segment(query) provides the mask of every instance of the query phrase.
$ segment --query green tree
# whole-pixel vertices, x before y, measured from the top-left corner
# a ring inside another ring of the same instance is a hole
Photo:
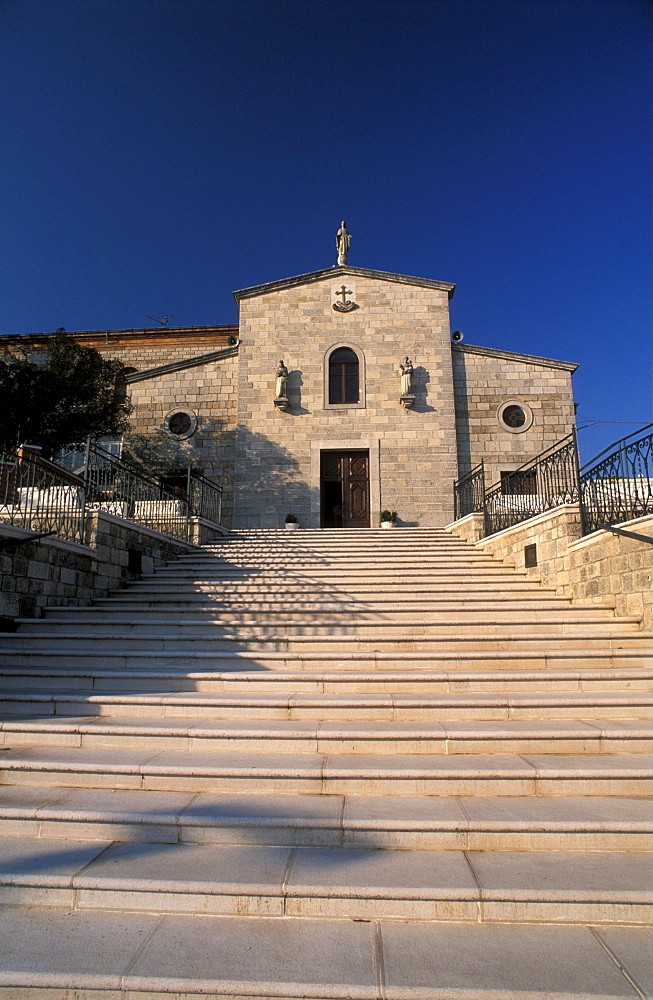
[[[126,371],[121,361],[106,359],[95,349],[77,344],[73,336],[60,328],[48,342],[46,364],[36,364],[27,357],[7,355],[0,362],[0,398],[3,404],[3,418],[0,435],[2,446],[6,448],[23,442],[41,445],[44,455],[51,456],[62,447],[81,444],[87,436],[118,435],[127,428],[130,407],[118,389]]]

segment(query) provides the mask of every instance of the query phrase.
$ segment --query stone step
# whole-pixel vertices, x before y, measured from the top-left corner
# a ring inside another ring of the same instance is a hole
[[[214,719],[178,716],[174,718],[149,717],[144,707],[140,716],[47,717],[20,719],[15,716],[0,722],[0,747],[13,749],[22,746],[40,746],[127,748],[151,750],[205,751],[219,755],[234,752],[295,755],[303,753],[338,755],[365,754],[391,755],[566,754],[649,754],[653,748],[653,741],[648,720],[621,718],[581,722],[574,720],[399,721],[369,720],[342,721],[232,718]]]
[[[140,666],[143,659],[150,660],[164,653],[182,656],[202,655],[208,663],[217,652],[245,652],[258,662],[265,652],[284,652],[293,658],[309,653],[335,653],[339,655],[381,652],[395,653],[399,662],[407,652],[429,653],[434,659],[443,653],[460,653],[507,650],[516,656],[525,651],[548,651],[555,645],[557,653],[601,650],[607,658],[611,651],[631,650],[650,653],[650,640],[640,632],[623,633],[606,629],[600,634],[582,628],[564,630],[557,634],[551,631],[511,633],[506,630],[479,628],[479,634],[416,635],[412,638],[364,632],[335,634],[326,631],[322,634],[275,634],[276,631],[243,627],[232,634],[226,629],[203,632],[189,630],[168,636],[145,630],[119,629],[113,634],[109,629],[77,635],[50,632],[18,633],[3,635],[0,641],[0,664],[11,664],[17,652],[88,655],[95,664],[99,656],[113,653]]]
[[[309,539],[309,535],[293,533],[293,539],[289,545],[290,536],[288,532],[278,540],[264,540],[227,538],[216,543],[208,543],[192,551],[180,554],[177,558],[212,557],[221,557],[236,551],[253,551],[264,555],[275,554],[279,556],[331,552],[344,555],[351,551],[358,551],[374,553],[381,552],[403,555],[411,552],[415,546],[419,551],[442,552],[455,550],[476,555],[475,546],[453,534],[435,535],[422,534],[418,531],[411,535],[404,533],[391,535],[378,533],[374,536],[339,539],[334,536]]]
[[[301,655],[270,651],[255,656],[247,652],[165,652],[134,654],[110,650],[93,657],[88,651],[60,646],[41,652],[18,650],[0,654],[0,675],[7,690],[46,682],[54,689],[69,688],[73,677],[86,688],[89,682],[102,690],[106,679],[118,680],[123,689],[151,690],[151,685],[164,683],[167,690],[219,690],[230,689],[274,690],[289,686],[294,691],[385,691],[400,692],[446,690],[470,690],[515,691],[531,689],[533,681],[568,689],[621,689],[621,685],[651,690],[650,652],[636,649],[594,650],[501,650],[428,653],[420,652],[323,653],[306,652]]]
[[[0,785],[0,832],[4,838],[34,837],[132,842],[311,846],[494,851],[569,850],[650,852],[653,821],[648,799],[613,796],[465,796],[457,797],[312,794],[253,794],[61,787],[38,785]]]
[[[310,545],[261,545],[245,543],[224,543],[217,547],[210,548],[205,546],[178,556],[174,559],[174,564],[190,562],[203,563],[241,558],[272,561],[282,564],[286,561],[295,562],[300,559],[313,560],[383,559],[390,563],[396,560],[407,561],[422,553],[430,558],[459,558],[482,563],[498,559],[494,555],[476,548],[461,540],[439,540],[415,538],[408,544],[378,544],[371,545],[358,543]]]
[[[339,568],[336,561],[332,567],[310,567],[302,562],[294,573],[288,566],[267,568],[261,564],[189,568],[177,567],[162,569],[148,579],[153,583],[169,581],[183,585],[188,582],[198,582],[243,581],[260,585],[281,584],[288,581],[292,584],[310,583],[311,587],[332,584],[346,589],[350,584],[366,584],[379,583],[392,590],[395,583],[408,582],[430,583],[434,586],[441,582],[461,582],[468,578],[484,582],[499,584],[510,577],[516,580],[527,580],[526,575],[515,571],[515,575],[501,564],[489,565],[482,569],[474,568],[467,570],[464,566],[447,563],[440,566],[422,565],[413,563],[393,570],[386,566],[361,565],[357,568]]]
[[[430,581],[422,579],[409,582],[393,581],[390,590],[392,597],[388,600],[388,582],[373,582],[369,575],[364,579],[356,581],[341,579],[333,586],[315,581],[308,583],[299,579],[280,576],[270,576],[260,579],[251,574],[227,581],[221,576],[208,583],[202,576],[192,581],[182,581],[171,574],[167,579],[147,577],[130,584],[128,589],[116,591],[112,597],[95,599],[97,604],[104,605],[117,599],[121,601],[140,600],[142,596],[150,596],[155,599],[163,595],[196,596],[226,595],[244,599],[265,597],[270,598],[291,599],[297,596],[305,598],[345,600],[350,597],[365,598],[392,603],[397,595],[401,599],[415,595],[427,600],[443,598],[450,600],[458,595],[471,599],[488,595],[492,599],[508,600],[513,593],[521,599],[545,600],[556,595],[554,589],[538,588],[524,578],[489,579],[476,576],[464,582],[459,575]]]
[[[310,600],[298,593],[289,597],[261,594],[239,597],[205,594],[192,591],[183,595],[170,592],[155,596],[146,594],[137,599],[136,595],[130,595],[130,601],[121,596],[94,601],[92,606],[73,607],[51,606],[44,610],[45,617],[78,619],[89,614],[101,614],[108,617],[118,614],[138,612],[142,608],[143,613],[169,616],[178,612],[184,614],[190,611],[202,614],[229,609],[238,614],[246,610],[254,615],[269,612],[281,613],[286,610],[295,614],[343,611],[343,601],[336,596]],[[391,604],[386,599],[374,598],[353,602],[353,610],[361,609],[375,613],[456,612],[470,612],[504,611],[508,606],[516,612],[533,612],[570,609],[571,605],[567,598],[553,598],[523,597],[507,599],[505,595],[498,596],[467,595],[458,599],[438,595],[428,600],[411,598],[407,595],[393,597]],[[608,605],[602,604],[582,609],[608,617],[612,610]]]
[[[161,1000],[165,997],[241,1000],[267,997],[344,1000],[447,1000],[479,1000],[482,996],[509,1000],[634,1000],[646,996],[650,985],[649,952],[650,936],[646,928],[631,926],[548,925],[394,920],[358,921],[350,919],[219,916],[60,908],[7,906],[1,912],[5,956],[0,982],[6,1000],[45,1000],[46,996],[98,998],[136,997],[140,1000]]]
[[[244,556],[259,559],[272,559],[282,562],[286,560],[330,558],[335,559],[362,558],[408,559],[422,552],[432,557],[444,558],[448,556],[488,561],[496,557],[459,539],[447,539],[413,538],[408,545],[406,537],[403,544],[388,543],[383,540],[371,545],[353,541],[343,544],[337,543],[323,544],[265,545],[240,542],[228,542],[212,547],[206,546],[181,554],[174,559],[174,563],[188,561],[207,562]]]
[[[233,556],[229,559],[193,560],[181,561],[155,571],[154,578],[167,575],[172,572],[182,578],[196,574],[210,578],[224,573],[239,575],[255,571],[257,576],[281,574],[293,577],[351,576],[355,577],[368,572],[382,574],[385,579],[398,578],[407,574],[414,576],[430,573],[437,575],[459,573],[470,577],[479,572],[484,575],[507,574],[507,566],[490,556],[485,560],[460,556],[430,556],[426,553],[418,558],[394,559],[379,553],[374,556],[355,558],[339,557],[314,559],[299,557],[295,559],[251,559]]]
[[[616,922],[646,924],[653,899],[649,858],[639,852],[506,852],[375,849],[352,847],[286,847],[231,845],[124,843],[12,838],[0,843],[0,886],[6,905],[66,907],[71,910],[125,910],[145,912],[327,918],[441,920],[481,923],[538,921],[543,923]]]
[[[93,747],[30,746],[4,750],[0,755],[0,784],[28,784],[199,792],[262,793],[292,792],[403,796],[592,795],[644,796],[650,793],[652,772],[650,759],[642,754],[430,754],[335,754],[303,753],[289,754],[158,750]]]
[[[344,540],[359,538],[376,540],[394,535],[394,537],[413,535],[423,537],[431,535],[444,538],[457,538],[444,526],[401,526],[401,529],[383,529],[378,526],[369,528],[301,528],[290,532],[283,528],[234,528],[228,534],[209,543],[206,547],[217,547],[224,542],[231,542],[246,539],[260,540],[268,544],[278,539],[300,540],[304,538]]]
[[[302,533],[293,535],[293,541],[289,543],[290,535],[286,532],[284,536],[276,540],[226,539],[216,544],[205,544],[194,555],[204,555],[208,557],[223,557],[235,552],[250,552],[259,555],[275,554],[279,557],[286,555],[321,553],[347,554],[351,552],[403,554],[412,546],[419,547],[419,551],[446,552],[450,551],[481,555],[467,542],[451,534],[440,535],[416,534],[409,535],[402,532],[399,536],[378,533],[367,538],[355,537],[340,539],[334,537],[310,538]]]
[[[77,691],[72,685],[77,678],[71,677],[69,690],[40,692],[23,690],[0,694],[0,712],[4,715],[57,716],[132,716],[165,719],[184,717],[198,719],[300,720],[416,722],[463,720],[483,721],[565,719],[648,719],[653,699],[650,691],[626,690],[602,692],[593,689],[552,691],[529,689],[528,693],[500,693],[456,691],[446,694],[369,694],[345,693],[337,695],[321,693],[246,692],[230,689],[223,692],[191,691],[184,693],[165,693],[165,678],[161,679],[158,692],[150,694],[119,693],[117,680],[114,692],[101,694],[83,693],[89,679],[84,677]],[[591,682],[579,679],[577,687]],[[539,677],[528,686],[533,689]]]
[[[340,610],[336,608],[287,608],[271,609],[251,608],[235,609],[231,603],[221,608],[188,609],[181,604],[164,610],[137,606],[97,610],[71,609],[68,614],[56,614],[49,608],[44,619],[19,618],[15,620],[22,633],[47,629],[49,632],[98,629],[111,625],[120,626],[161,626],[186,628],[190,625],[213,625],[232,628],[244,624],[304,627],[335,624],[349,627],[409,625],[409,632],[423,624],[460,625],[527,624],[535,626],[548,624],[583,625],[596,622],[613,625],[623,623],[624,619],[609,618],[604,610],[584,609],[580,612],[569,609],[513,609],[450,607],[436,610],[415,606],[410,610],[358,608]]]
[[[641,632],[637,618],[607,618],[603,612],[548,611],[539,613],[502,611],[441,613],[427,612],[416,615],[409,612],[374,615],[370,612],[352,611],[314,617],[290,617],[285,613],[234,614],[229,608],[222,615],[194,616],[190,613],[177,617],[165,615],[151,617],[146,611],[141,613],[127,612],[121,617],[80,612],[71,618],[17,619],[21,634],[10,643],[25,637],[64,635],[72,641],[92,634],[97,640],[114,636],[127,640],[141,636],[176,637],[188,642],[214,638],[286,637],[293,640],[300,636],[326,636],[330,639],[363,637],[412,641],[416,637],[479,636],[508,633],[512,639],[523,635],[570,636],[591,634],[593,639],[605,635],[614,638],[624,634],[638,636],[649,642],[647,634]]]

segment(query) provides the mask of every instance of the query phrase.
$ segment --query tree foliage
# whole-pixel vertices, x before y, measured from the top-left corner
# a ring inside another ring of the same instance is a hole
[[[36,364],[27,357],[7,354],[0,362],[0,396],[3,413],[0,435],[3,448],[12,447],[21,442],[41,445],[44,455],[52,455],[65,446],[81,444],[88,436],[117,435],[126,430],[130,408],[117,390],[126,371],[121,361],[104,358],[95,348],[78,345],[72,335],[62,330],[57,331],[48,342],[46,364]]]

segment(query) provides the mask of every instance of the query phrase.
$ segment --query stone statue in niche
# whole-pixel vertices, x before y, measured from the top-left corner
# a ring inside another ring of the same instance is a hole
[[[280,359],[276,373],[276,396],[274,400],[275,405],[279,410],[287,411],[289,407],[289,401],[287,396],[288,374],[288,370],[284,363],[283,359]]]
[[[338,254],[338,265],[347,264],[347,258],[352,236],[347,231],[345,222],[343,219],[341,226],[336,235],[336,246]]]
[[[283,359],[280,359],[276,374],[276,398],[287,398],[287,388],[288,370],[284,363]]]
[[[415,402],[415,396],[413,390],[412,380],[413,372],[413,363],[407,355],[402,363],[400,363],[401,375],[401,392],[400,403],[407,409],[412,408]]]
[[[407,395],[412,394],[412,385],[413,365],[409,357],[407,355],[402,363],[400,363],[401,373],[402,395]]]

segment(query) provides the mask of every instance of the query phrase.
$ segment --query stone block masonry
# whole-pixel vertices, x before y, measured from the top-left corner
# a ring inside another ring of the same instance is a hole
[[[460,476],[464,476],[482,460],[485,465],[486,487],[500,482],[501,471],[511,471],[553,446],[569,434],[574,424],[574,406],[571,379],[576,364],[458,344],[452,348],[455,401],[455,414]],[[501,418],[501,408],[512,401],[521,405],[527,418],[522,428],[508,428]]]
[[[220,484],[223,490],[223,524],[230,525],[233,511],[233,482],[237,380],[236,372],[238,359],[234,357],[200,366],[160,375],[156,379],[139,381],[129,387],[133,409],[131,419],[132,428],[125,438],[127,449],[132,452],[155,474],[168,474],[175,470],[183,471],[189,465],[198,473]],[[167,430],[165,418],[175,407],[192,411],[197,416],[197,429],[188,439],[178,439]]]
[[[376,527],[381,509],[395,510],[401,526],[441,526],[453,518],[451,484],[483,460],[488,487],[570,434],[575,424],[571,379],[574,363],[450,341],[449,302],[455,287],[451,283],[342,264],[234,292],[240,310],[239,325],[74,333],[75,341],[122,361],[128,369],[123,388],[132,403],[129,431],[124,438],[125,454],[136,458],[152,473],[179,484],[188,466],[223,488],[222,522],[227,528],[281,527],[288,512],[296,513],[303,527]],[[347,401],[330,400],[329,357],[340,347],[352,352],[340,375],[358,368],[358,396],[348,381]],[[43,363],[49,335],[0,336],[0,349],[26,352]],[[281,358],[289,371],[278,399],[276,372]],[[332,452],[331,469],[322,488],[322,452]],[[409,356],[413,373],[402,381],[400,363]],[[187,433],[175,419],[177,412],[192,423]]]
[[[241,299],[240,348],[236,448],[235,527],[278,527],[290,509],[304,526],[319,527],[319,472],[311,458],[312,443],[319,441],[324,450],[353,450],[357,447],[377,453],[376,482],[370,482],[370,492],[380,506],[371,510],[371,525],[376,525],[381,507],[397,510],[403,524],[436,525],[451,520],[451,485],[457,473],[448,307],[448,287],[435,282],[421,286],[357,271],[335,270],[331,274],[288,287],[265,287]],[[340,344],[350,347],[359,355],[361,392],[358,404],[330,406],[324,368],[331,350]],[[413,382],[416,400],[412,410],[402,408],[399,364],[405,354],[411,357],[415,367]],[[281,413],[273,404],[275,370],[281,357],[289,370],[288,386],[289,410]],[[335,285],[344,281],[356,308],[344,314],[333,309]]]
[[[561,506],[487,537],[482,537],[483,514],[471,514],[448,526],[447,531],[476,544],[477,549],[501,559],[506,565],[525,571],[529,578],[572,598],[579,605],[611,605],[618,615],[634,616],[640,619],[642,629],[650,631],[652,624],[652,565],[653,547],[646,542],[615,534],[603,529],[582,537],[580,513],[577,503]],[[621,526],[627,530],[644,535],[653,536],[653,516],[648,515]],[[536,545],[537,566],[525,566],[525,547]]]
[[[135,578],[135,573],[129,569],[130,551],[136,554],[143,573],[150,573],[181,555],[195,550],[193,546],[163,535],[144,527],[130,524],[102,512],[96,512],[89,518],[85,546],[53,537],[15,545],[26,534],[23,530],[0,523],[0,630],[13,627],[14,618],[40,617],[47,606],[83,606],[126,585]]]

